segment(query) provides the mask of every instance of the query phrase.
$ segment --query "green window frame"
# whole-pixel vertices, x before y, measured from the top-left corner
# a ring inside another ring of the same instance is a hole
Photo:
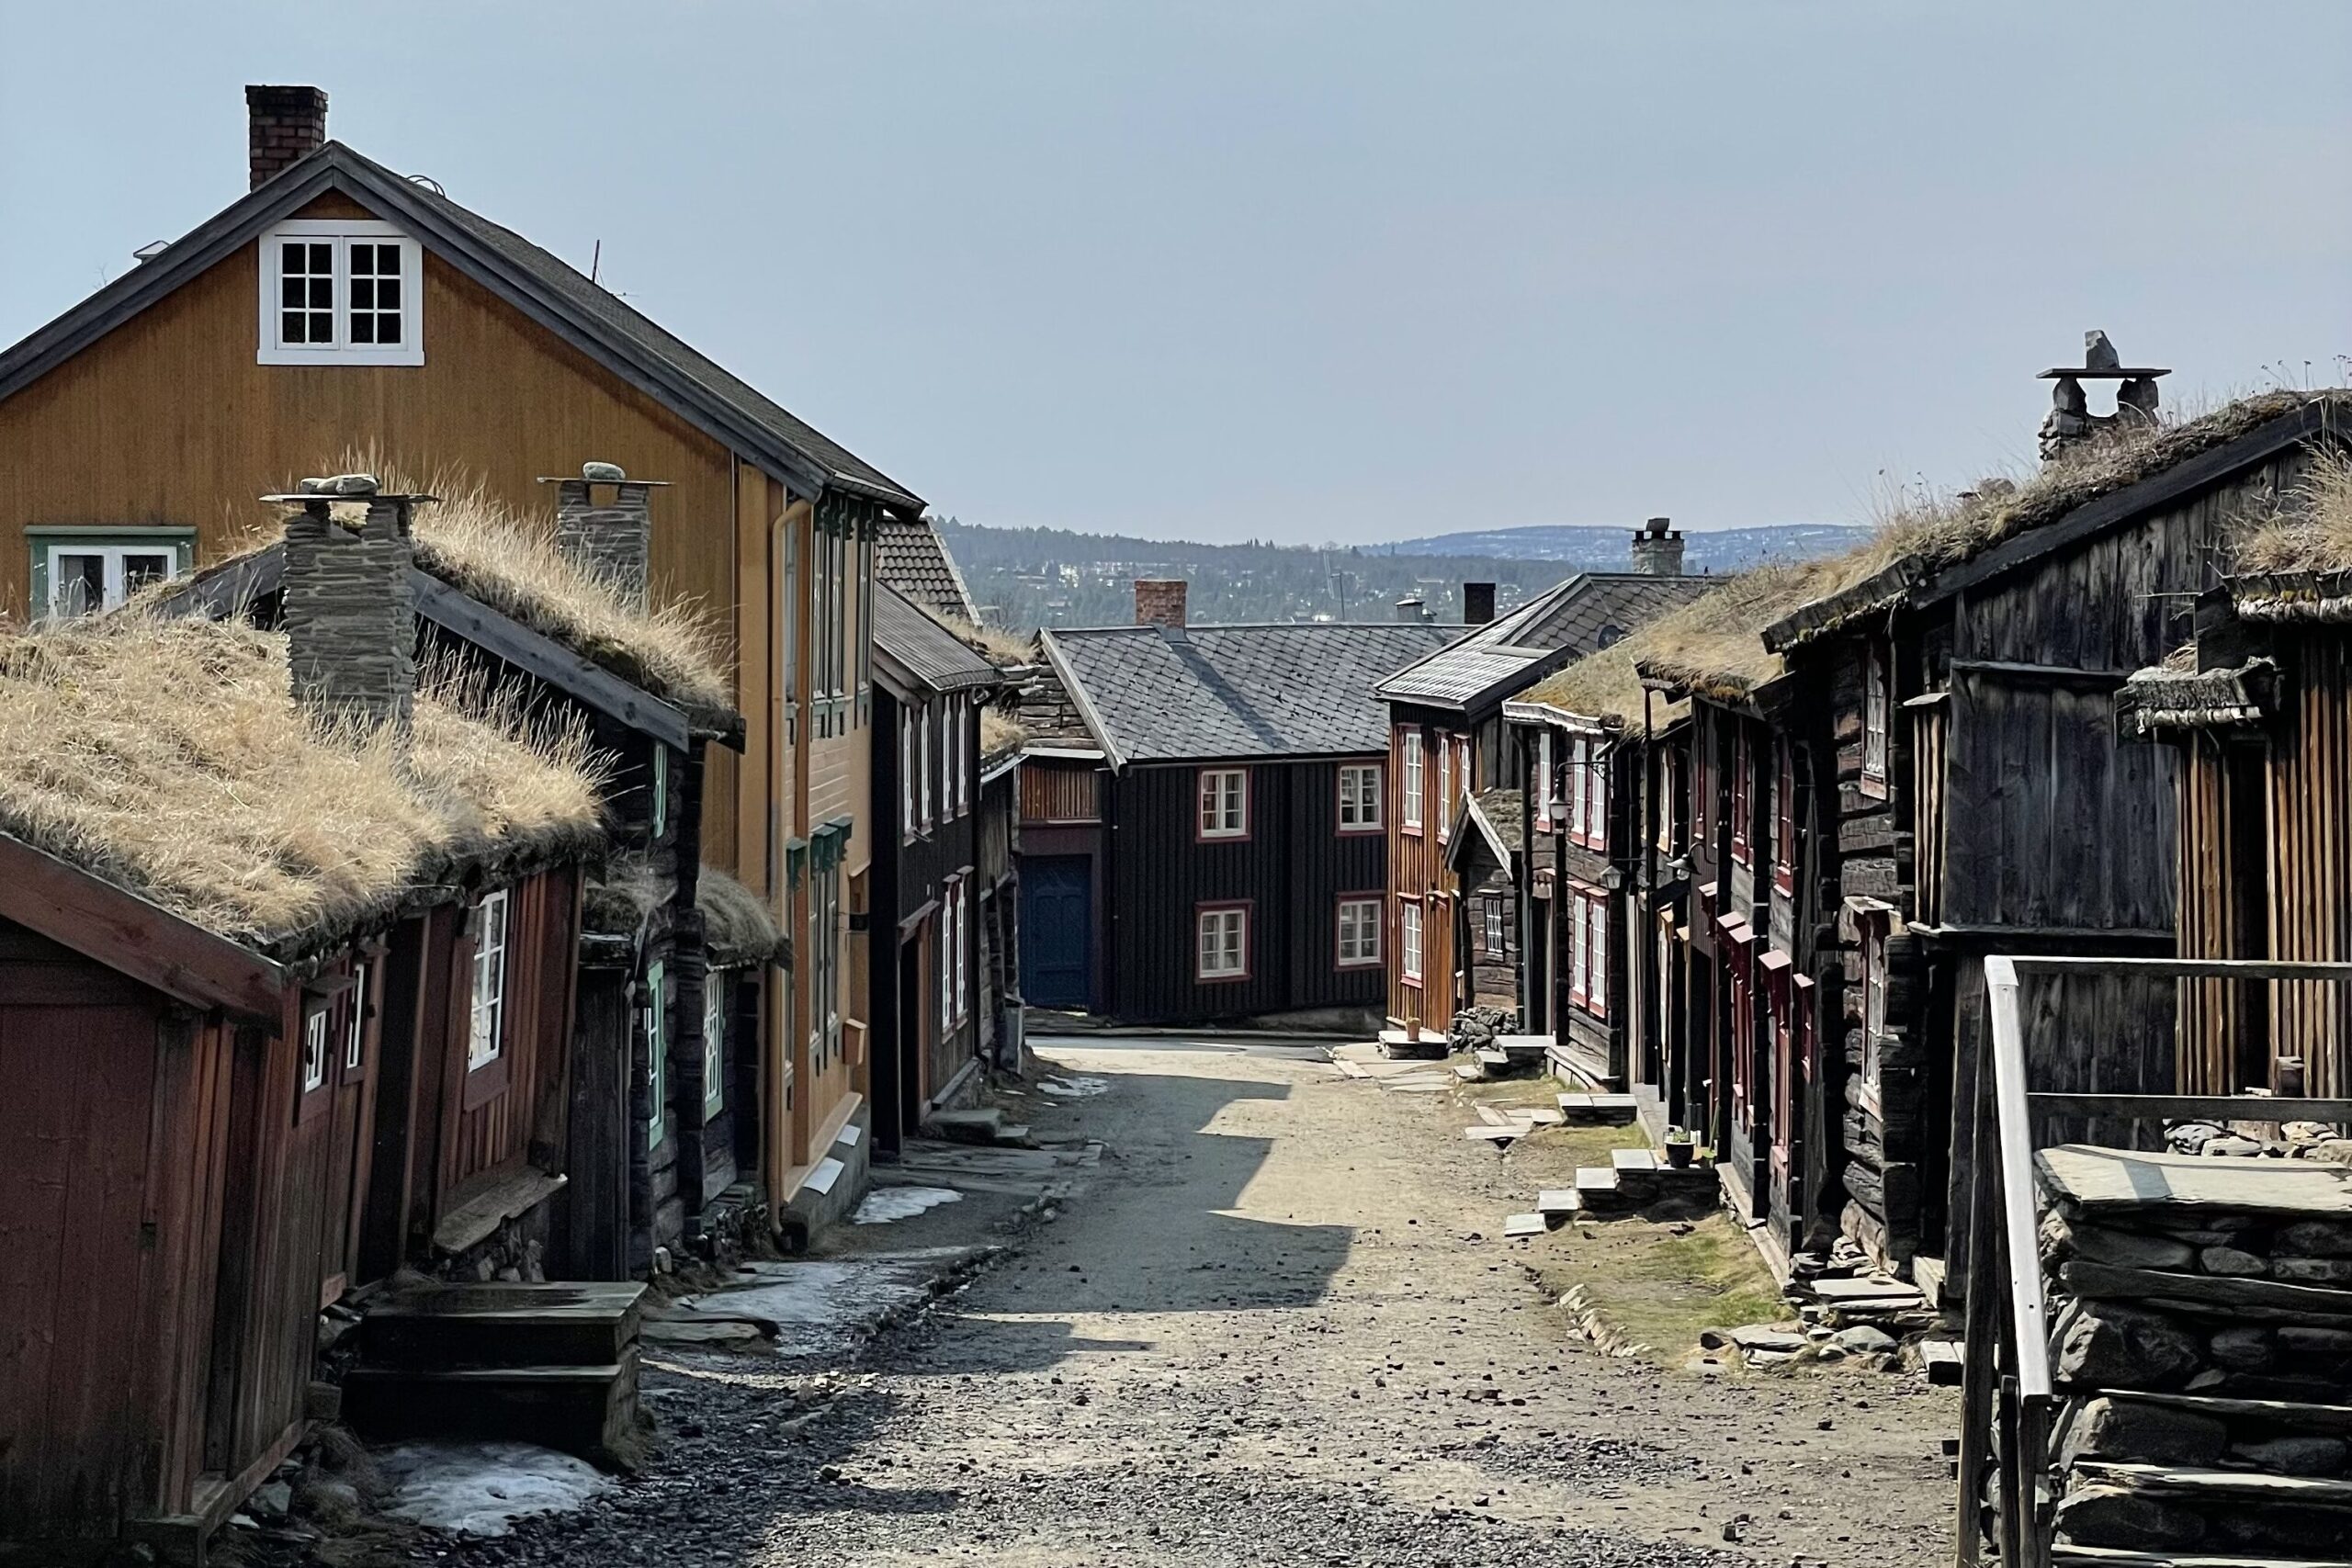
[[[113,595],[125,572],[125,556],[168,553],[172,558],[168,576],[178,577],[192,569],[198,536],[196,528],[177,526],[40,525],[25,529],[29,555],[29,606],[34,614],[45,618],[56,612],[52,600],[53,563],[61,557],[76,554],[98,556],[107,581],[101,608],[120,601]]]
[[[670,789],[670,747],[657,743],[654,750],[652,773],[651,833],[656,841],[665,836],[668,825]]]
[[[663,963],[657,960],[648,965],[644,1018],[649,1057],[648,1071],[650,1101],[648,1135],[648,1148],[658,1147],[665,1135],[668,1119],[666,1075],[666,976]]]

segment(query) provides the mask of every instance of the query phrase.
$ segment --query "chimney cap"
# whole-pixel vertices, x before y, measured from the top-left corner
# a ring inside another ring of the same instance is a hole
[[[628,478],[620,465],[597,461],[582,463],[581,473],[573,475],[537,476],[536,481],[542,484],[598,483],[628,484],[650,488],[670,488],[673,481],[652,480]]]
[[[2124,367],[2104,331],[2094,329],[2085,333],[2085,358],[2082,367],[2053,367],[2038,373],[2037,378],[2048,379],[2102,380],[2159,378],[2172,373],[2168,367]]]

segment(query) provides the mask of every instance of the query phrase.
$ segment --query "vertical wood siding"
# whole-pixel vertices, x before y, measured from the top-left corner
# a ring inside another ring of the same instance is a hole
[[[2289,961],[2341,961],[2352,955],[2352,651],[2340,632],[2301,637],[2290,723],[2273,741],[2269,804],[2276,882],[2269,921],[2276,957]],[[2278,981],[2270,985],[2271,1037],[2279,1055],[2302,1058],[2306,1093],[2321,1096],[2344,1096],[2352,1079],[2346,1040],[2352,1040],[2352,987]]]

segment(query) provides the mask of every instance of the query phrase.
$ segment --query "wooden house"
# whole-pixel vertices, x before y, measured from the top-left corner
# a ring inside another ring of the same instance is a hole
[[[354,536],[283,635],[198,617],[97,616],[7,636],[0,658],[0,1075],[16,1165],[0,1190],[0,1225],[16,1265],[0,1271],[0,1533],[48,1562],[129,1535],[187,1555],[293,1448],[319,1408],[323,1308],[368,1292],[402,1268],[458,1280],[535,1280],[556,1241],[550,1201],[563,1190],[572,985],[583,864],[605,852],[597,798],[577,744],[522,739],[437,690],[414,691],[401,570],[405,502],[380,496]],[[634,1365],[571,1370],[619,1420],[634,1407]],[[374,729],[371,743],[321,739],[313,713]]]
[[[1417,623],[1190,626],[1182,582],[1138,582],[1136,626],[1042,633],[1040,650],[1102,761],[1039,756],[1067,750],[1033,738],[1023,769],[1022,944],[1025,998],[1035,1007],[1061,995],[1057,966],[1083,953],[1091,1010],[1130,1023],[1200,1024],[1279,1018],[1360,1021],[1380,1009],[1385,845],[1385,727],[1372,689],[1383,675],[1451,641],[1456,630]],[[1099,824],[1034,821],[1027,789],[1081,786],[1096,792],[1060,809],[1095,812]],[[1073,859],[1089,882],[1067,902],[1052,877]],[[1076,829],[1092,835],[1081,858],[1053,835]]]
[[[1396,961],[1387,967],[1386,1013],[1392,1031],[1404,1042],[1447,1033],[1456,1009],[1468,1005],[1490,933],[1524,951],[1550,953],[1556,933],[1527,925],[1557,915],[1548,899],[1493,910],[1499,889],[1487,891],[1475,910],[1450,863],[1453,828],[1466,798],[1516,785],[1518,764],[1508,750],[1504,701],[1569,662],[1611,644],[1660,613],[1698,595],[1706,581],[1680,577],[1681,536],[1658,519],[1634,535],[1635,572],[1580,574],[1494,620],[1492,585],[1468,584],[1464,606],[1484,619],[1456,641],[1383,680],[1376,689],[1390,716],[1386,794],[1398,804],[1386,828],[1389,873],[1385,917]],[[1516,979],[1507,998],[1492,1003],[1527,1018],[1545,1010]],[[1502,929],[1488,933],[1487,915],[1498,916]]]
[[[982,710],[1002,683],[997,668],[887,582],[877,586],[876,609],[876,734],[896,737],[875,761],[876,817],[895,828],[876,849],[873,919],[892,936],[892,960],[873,971],[874,1133],[880,1154],[892,1156],[930,1114],[978,1091],[983,1060],[982,844]]]
[[[1007,779],[1013,797],[1012,836],[1017,849],[1017,927],[1022,936],[1012,974],[1025,1005],[1078,1013],[1092,1012],[1108,990],[1103,922],[1096,917],[1109,840],[1102,814],[1108,758],[1071,690],[1041,649],[1020,677],[1012,722],[1021,733],[1018,766]]]
[[[714,620],[744,744],[709,756],[700,826],[703,857],[751,887],[790,934],[797,966],[761,1021],[759,1185],[775,1214],[822,1219],[855,1198],[864,1100],[871,677],[868,630],[875,539],[888,519],[920,517],[920,499],[560,259],[447,196],[325,137],[325,94],[311,87],[250,87],[249,192],[0,355],[0,601],[56,614],[114,602],[139,584],[233,548],[257,475],[301,475],[364,439],[389,455],[424,454],[480,478],[490,498],[520,513],[534,508],[542,475],[573,473],[588,455],[671,481],[647,565],[656,604],[700,605]],[[851,1175],[820,1193],[808,1186],[845,1148]]]
[[[2343,845],[2352,840],[2344,781],[2352,778],[2352,398],[2323,406],[2310,468],[2284,488],[2271,511],[2250,508],[2222,547],[2223,579],[2199,598],[2192,641],[2128,681],[2115,697],[2119,728],[2126,738],[2170,744],[2178,766],[2178,956],[2279,961],[2341,961],[2352,954]],[[2352,1091],[2352,1023],[2335,987],[2294,983],[2181,983],[2175,1087],[2178,1093],[2342,1097]]]
[[[1794,704],[1835,773],[1821,773],[1812,838],[1839,892],[1816,930],[1819,983],[1842,982],[1840,1145],[1841,1227],[1886,1264],[1947,1281],[1964,1249],[1984,1021],[1981,961],[1986,953],[2160,955],[2174,952],[2179,919],[2175,760],[2165,748],[2118,745],[2112,705],[2129,677],[2180,647],[2237,518],[2271,510],[2309,468],[2313,441],[2334,441],[2345,403],[2337,394],[2273,393],[2176,425],[2139,417],[2053,457],[2020,485],[1990,484],[1914,522],[1900,551],[1866,550],[1837,565],[1838,580],[1764,628],[1762,637],[1806,694]],[[2098,1027],[2035,1044],[2035,1081],[2045,1089],[2163,1093],[2175,1088],[2175,1003],[2168,987],[2138,987],[2110,976],[2066,983],[2103,990],[2049,998],[2050,1009]],[[2109,373],[2147,382],[2161,372],[2057,369],[2060,383]]]

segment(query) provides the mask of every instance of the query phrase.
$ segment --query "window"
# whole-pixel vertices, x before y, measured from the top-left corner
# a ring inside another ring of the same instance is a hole
[[[1746,726],[1741,722],[1734,732],[1730,806],[1733,861],[1743,866],[1753,864],[1750,840],[1751,785],[1752,761]]]
[[[196,536],[192,529],[137,529],[36,528],[26,530],[31,544],[31,584],[33,602],[52,616],[70,616],[119,606],[142,586],[175,576],[189,565]]]
[[[1589,978],[1589,909],[1579,891],[1572,891],[1569,907],[1569,989],[1571,1000],[1580,1006],[1587,1003]]]
[[[652,761],[651,814],[651,832],[656,840],[663,838],[667,833],[670,787],[669,748],[665,745],[656,744]]]
[[[1408,730],[1403,735],[1401,744],[1401,779],[1400,820],[1404,829],[1419,832],[1423,825],[1424,765],[1422,739],[1419,730]]]
[[[729,982],[722,974],[713,972],[706,974],[702,1025],[703,1053],[704,1115],[706,1122],[724,1110],[725,1088],[724,1068]]]
[[[918,746],[921,784],[921,826],[927,831],[933,823],[933,716],[927,705],[916,710],[919,733]]]
[[[1784,892],[1793,892],[1795,862],[1797,852],[1797,818],[1795,798],[1794,747],[1785,737],[1777,743],[1778,764],[1775,795],[1775,832],[1774,885]]]
[[[1571,1002],[1595,1016],[1605,1018],[1608,1010],[1610,951],[1608,898],[1605,892],[1580,885],[1570,885],[1567,918],[1569,927],[1568,987]]]
[[[1378,897],[1344,897],[1338,904],[1337,965],[1341,968],[1374,966],[1380,963],[1381,910]]]
[[[1691,807],[1693,843],[1704,846],[1711,858],[1716,852],[1711,838],[1711,825],[1715,817],[1713,795],[1716,780],[1713,735],[1709,733],[1694,735],[1691,744],[1693,762]]]
[[[1668,749],[1657,754],[1656,763],[1657,783],[1657,817],[1655,843],[1660,853],[1670,857],[1679,852],[1680,847],[1676,835],[1679,785],[1682,772],[1681,755]]]
[[[649,1094],[648,1146],[658,1146],[665,1135],[668,1119],[666,1068],[666,976],[663,963],[656,961],[648,965],[643,1008],[643,1032],[647,1045]]]
[[[814,959],[811,1001],[812,1060],[820,1068],[835,1058],[842,1049],[842,1018],[841,1009],[842,874],[837,857],[816,873],[810,899],[811,947]]]
[[[953,924],[951,937],[953,954],[953,979],[952,989],[956,1017],[959,1023],[970,1014],[968,953],[969,908],[969,884],[960,878],[955,887]]]
[[[934,927],[937,972],[937,1012],[942,1032],[955,1028],[954,970],[953,938],[955,917],[956,884],[952,879],[944,888]]]
[[[942,752],[943,773],[941,782],[942,813],[944,818],[952,820],[961,816],[963,719],[961,699],[948,698],[942,705],[944,730]]]
[[[371,220],[294,220],[275,226],[261,239],[259,344],[256,362],[266,365],[336,364],[387,366],[422,366],[422,265],[419,246],[390,224]]]
[[[973,727],[977,711],[968,698],[958,698],[954,710],[956,741],[956,796],[958,817],[967,815],[970,809],[970,779],[973,757]]]
[[[1339,769],[1339,826],[1341,832],[1374,831],[1382,827],[1381,795],[1382,770],[1376,765],[1345,764]]]
[[[324,1084],[329,1058],[330,1011],[322,1005],[307,1012],[304,1021],[304,1040],[302,1086],[305,1092],[319,1089]]]
[[[1547,726],[1539,732],[1536,741],[1532,795],[1534,806],[1536,832],[1548,834],[1555,830],[1555,809],[1558,797],[1553,769],[1553,732]]]
[[[1506,906],[1500,895],[1487,895],[1482,900],[1484,952],[1490,958],[1503,957],[1508,953]]]
[[[1249,835],[1247,777],[1246,770],[1233,769],[1203,770],[1199,775],[1198,837],[1203,840],[1244,838]]]
[[[1585,783],[1587,773],[1588,740],[1580,736],[1569,742],[1567,787],[1569,838],[1579,844],[1585,841],[1588,827],[1588,805]]]
[[[1202,981],[1233,980],[1248,977],[1248,908],[1240,906],[1204,907],[1197,913],[1198,953],[1196,978]]]
[[[910,841],[916,837],[919,824],[918,799],[920,785],[915,746],[915,710],[910,707],[900,709],[899,728],[899,773],[902,810],[902,839]]]
[[[356,1072],[362,1066],[364,1059],[364,1030],[368,1006],[369,974],[368,965],[362,964],[356,966],[354,986],[350,997],[346,1020],[344,1066],[346,1072]]]
[[[1449,739],[1442,739],[1440,743],[1438,790],[1438,835],[1442,842],[1448,838],[1453,807],[1453,769],[1454,750]]]
[[[1860,1093],[1867,1105],[1873,1110],[1880,1108],[1883,1078],[1883,1044],[1887,1023],[1887,992],[1888,988],[1887,921],[1883,914],[1868,917],[1863,926],[1864,1010]]]
[[[1400,905],[1400,942],[1402,976],[1408,983],[1419,985],[1423,976],[1423,910],[1418,900],[1408,899]]]
[[[474,909],[475,936],[471,975],[471,1002],[468,1064],[470,1072],[499,1059],[503,1049],[503,1001],[506,963],[508,892],[502,890],[484,895]]]
[[[1887,790],[1888,748],[1891,704],[1889,671],[1883,651],[1874,644],[1866,652],[1864,676],[1863,749],[1860,784],[1864,793],[1883,795]]]
[[[1597,741],[1590,746],[1587,773],[1587,846],[1605,852],[1609,844],[1610,788],[1609,784],[1610,753]]]

